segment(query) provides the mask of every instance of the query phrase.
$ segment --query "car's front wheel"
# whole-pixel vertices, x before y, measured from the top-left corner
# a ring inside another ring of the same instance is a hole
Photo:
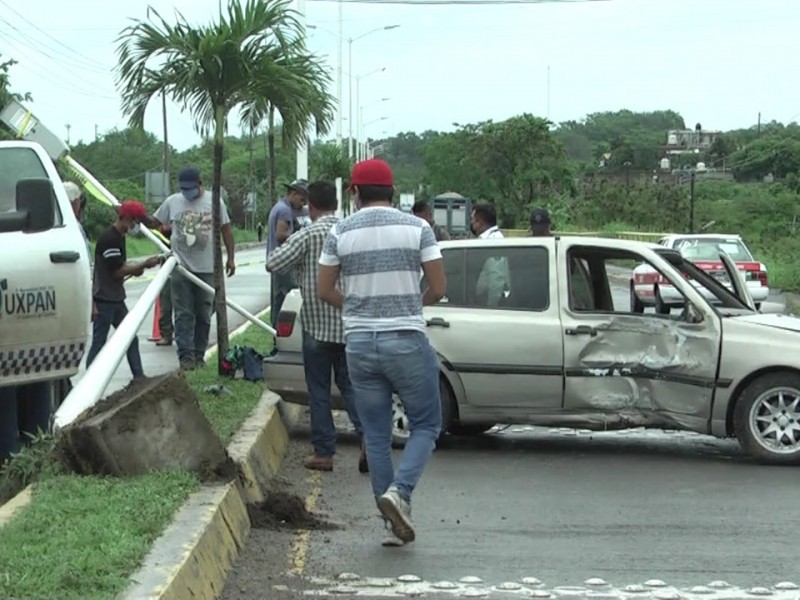
[[[397,394],[393,394],[392,419],[392,442],[394,447],[399,448],[403,448],[410,434],[410,425],[404,407]],[[453,412],[452,405],[453,404],[452,397],[449,387],[443,376],[440,376],[440,398],[442,414],[442,428],[440,433],[440,437],[446,433],[450,426]]]
[[[746,452],[763,463],[788,465],[800,464],[800,375],[789,372],[779,372],[765,375],[756,379],[747,386],[736,401],[733,416],[734,432],[739,442]]]

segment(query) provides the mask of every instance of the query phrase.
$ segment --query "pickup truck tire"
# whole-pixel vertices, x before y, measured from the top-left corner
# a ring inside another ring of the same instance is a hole
[[[399,401],[399,397],[395,394],[393,398],[392,446],[396,448],[402,448],[404,447],[410,433],[408,420],[401,402]],[[449,385],[444,377],[440,374],[440,398],[442,414],[442,426],[438,440],[441,439],[448,431],[452,422],[455,406],[455,400]]]
[[[800,465],[800,374],[784,371],[766,374],[754,380],[744,389],[736,400],[733,415],[733,428],[737,439],[745,451],[761,463],[777,465]],[[775,445],[780,438],[780,446]]]
[[[635,292],[635,288],[632,280],[630,283],[630,309],[632,313],[644,313],[645,308],[644,305],[638,297]]]

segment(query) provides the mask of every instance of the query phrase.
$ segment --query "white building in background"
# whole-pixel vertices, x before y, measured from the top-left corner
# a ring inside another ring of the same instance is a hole
[[[723,132],[716,130],[705,130],[697,129],[669,130],[667,133],[667,141],[665,147],[666,154],[678,154],[707,150]]]

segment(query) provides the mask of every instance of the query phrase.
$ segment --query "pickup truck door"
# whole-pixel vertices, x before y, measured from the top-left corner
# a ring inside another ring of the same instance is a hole
[[[559,268],[563,271],[575,260],[588,266],[591,290],[592,304],[589,308],[576,307],[571,298],[576,297],[573,288],[581,279],[563,277],[559,279],[564,340],[565,382],[564,409],[577,414],[584,414],[586,423],[605,427],[645,425],[669,427],[673,426],[702,430],[708,426],[716,381],[721,335],[721,321],[713,309],[691,285],[663,259],[646,248],[641,253],[614,249],[614,240],[593,242],[561,240],[558,245]],[[685,317],[631,312],[625,276],[615,279],[621,261],[627,265],[648,264],[669,280],[690,302],[701,322],[691,322]],[[590,413],[602,413],[594,418]]]
[[[559,315],[556,271],[553,267],[555,254],[554,238],[526,239],[487,239],[480,245],[464,246],[457,242],[441,244],[448,284],[446,297],[437,304],[424,309],[429,339],[440,355],[444,369],[456,374],[464,388],[455,392],[471,407],[500,410],[499,416],[524,415],[526,411],[561,407],[563,395],[563,344]],[[488,267],[507,269],[507,281],[498,300],[496,293],[490,299],[481,288]]]

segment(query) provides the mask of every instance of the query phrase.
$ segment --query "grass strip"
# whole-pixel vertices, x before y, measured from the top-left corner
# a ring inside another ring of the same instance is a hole
[[[67,474],[48,460],[54,445],[52,436],[44,436],[9,462],[0,474],[0,482],[10,476],[24,476],[25,482],[37,482],[31,504],[24,508],[7,524],[0,528],[0,598],[47,600],[89,600],[114,598],[128,586],[128,579],[139,567],[153,543],[161,534],[190,494],[201,486],[194,474],[179,470],[157,472],[127,479]],[[263,381],[255,382],[219,377],[217,373],[217,358],[214,354],[205,367],[187,374],[187,380],[197,396],[202,409],[225,444],[254,409],[265,387]],[[251,346],[261,353],[267,354],[272,346],[272,337],[253,324],[231,340],[231,345]],[[220,384],[233,393],[216,395],[202,391],[205,386]],[[261,318],[268,323],[269,313]]]

